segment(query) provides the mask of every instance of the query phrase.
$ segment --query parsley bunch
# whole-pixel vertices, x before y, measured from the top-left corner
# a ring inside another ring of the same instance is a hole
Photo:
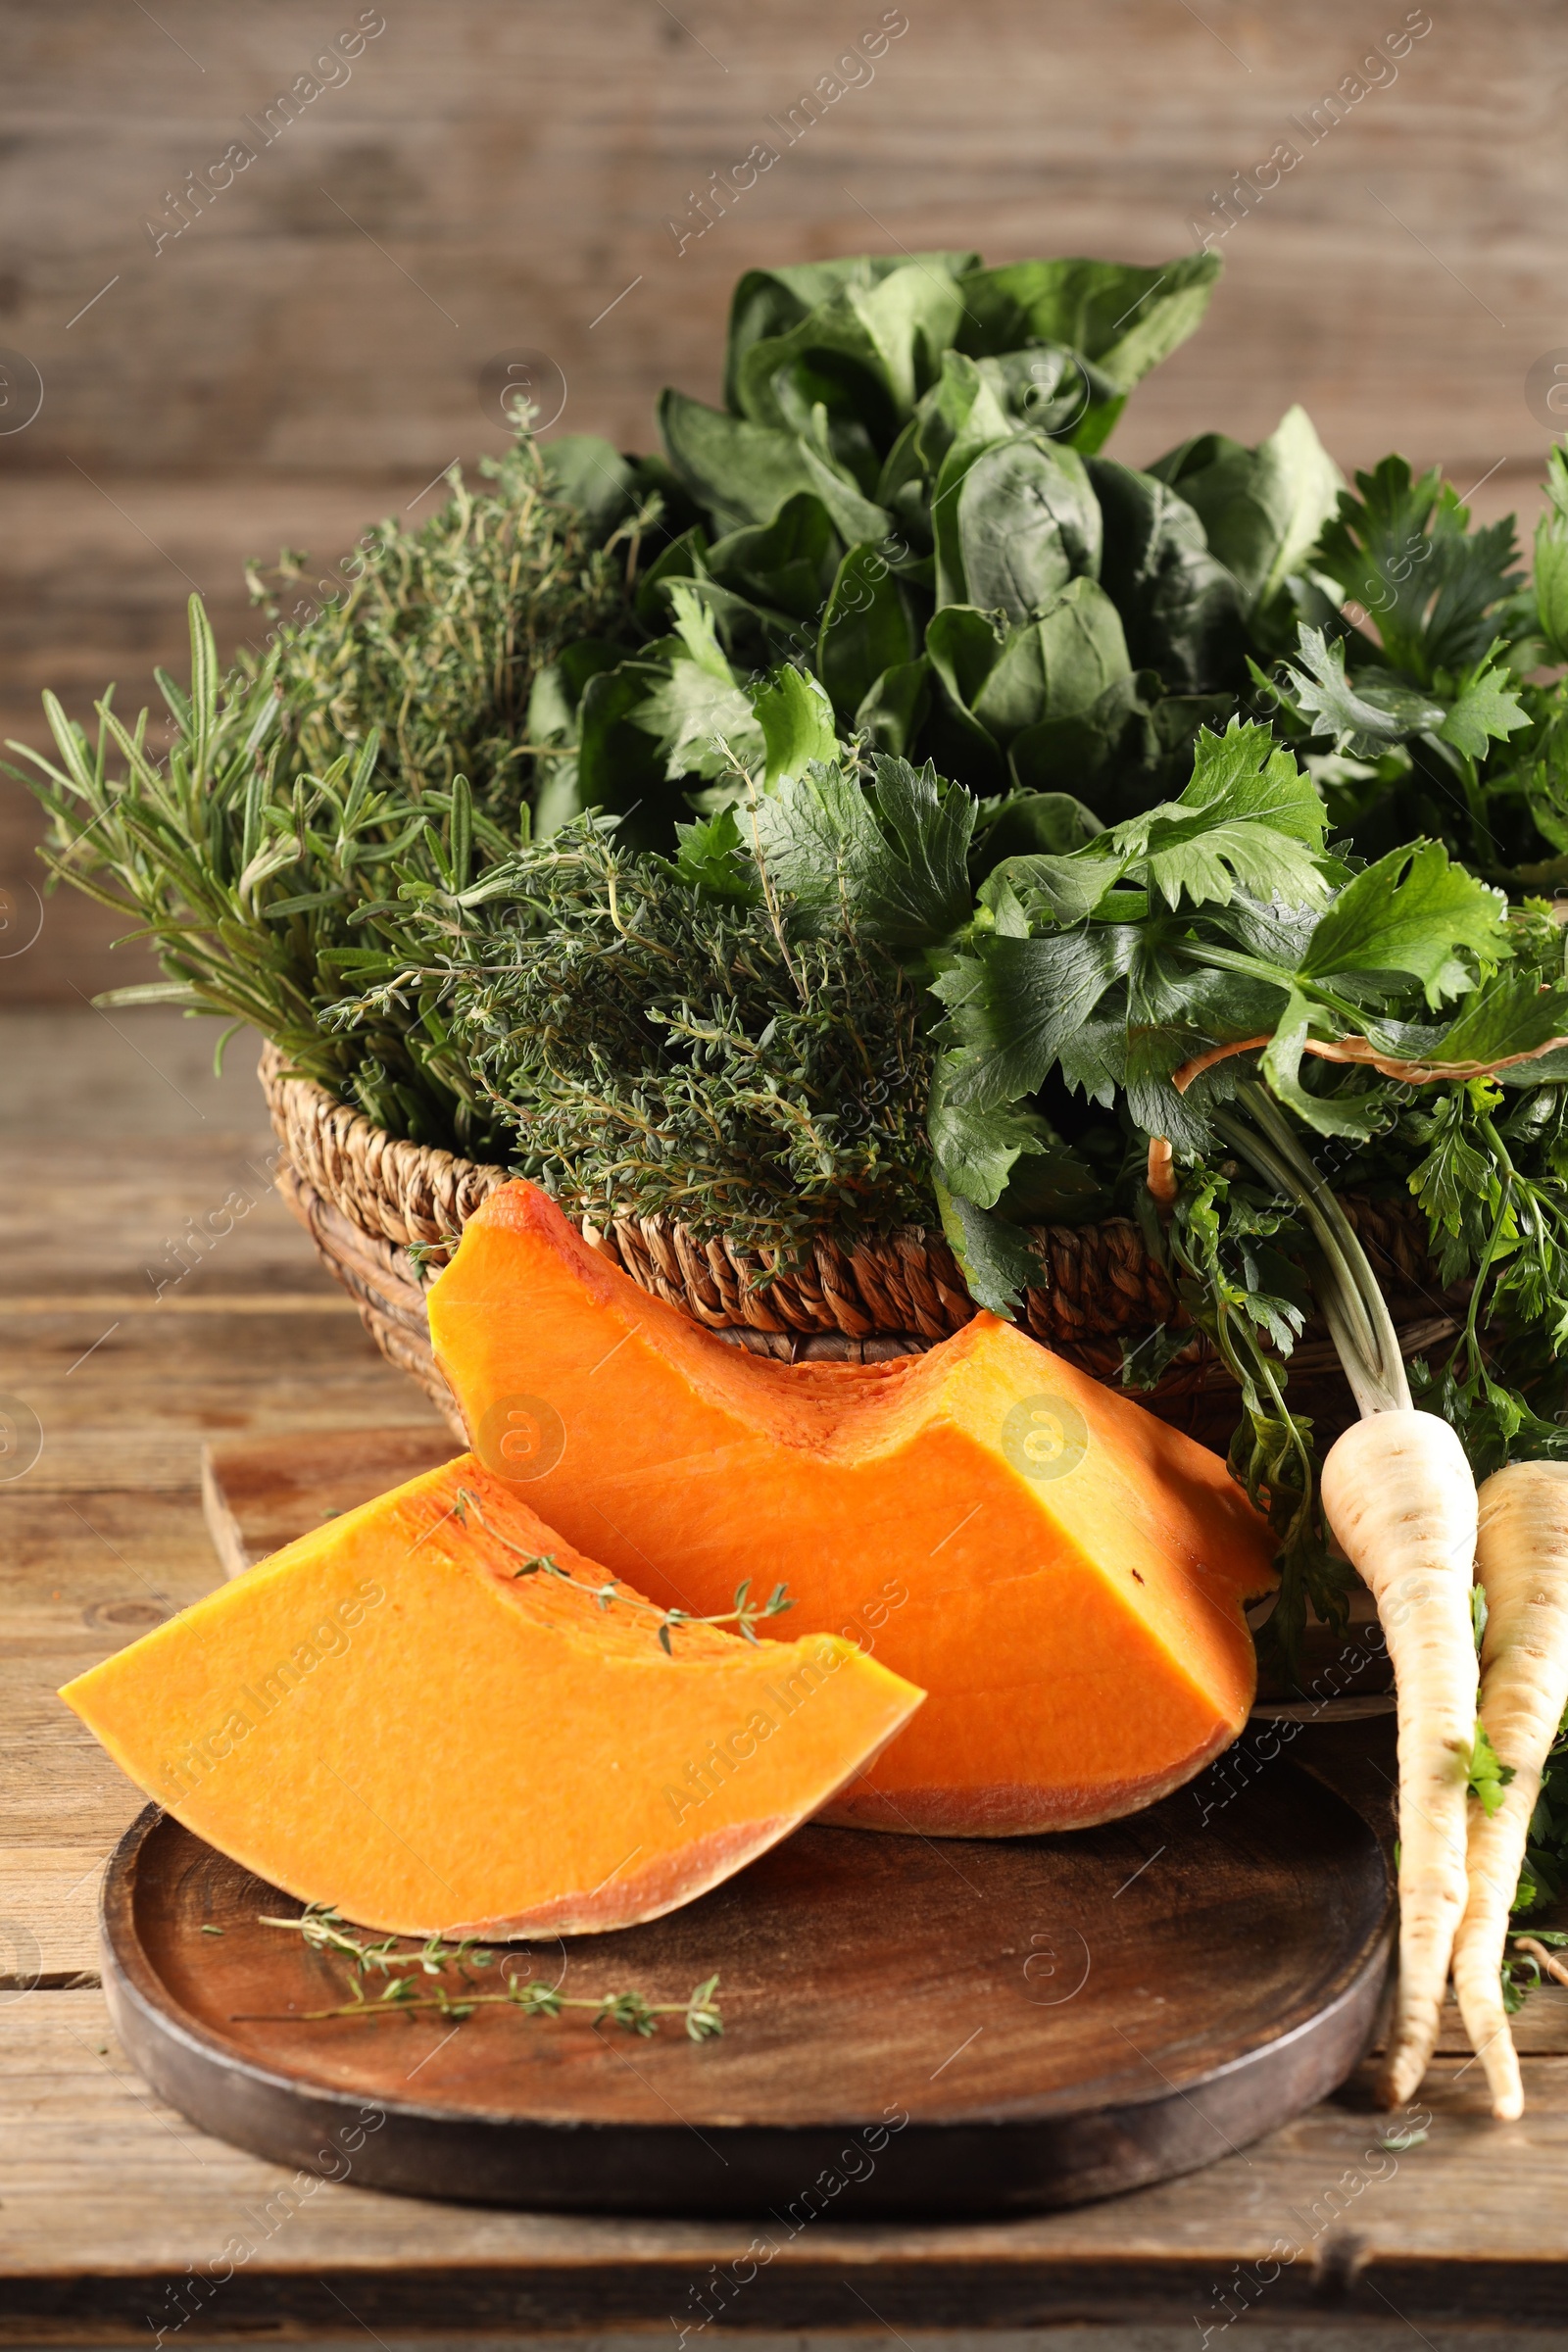
[[[1004,859],[981,884],[976,919],[944,958],[935,991],[947,1008],[931,1100],[934,1171],[946,1222],[976,1296],[1002,1312],[1035,1267],[1012,1189],[1036,1153],[1060,1167],[1085,1110],[1114,1115],[1153,1179],[1169,1162],[1162,1225],[1150,1187],[1121,1186],[1170,1264],[1193,1321],[1208,1332],[1242,1387],[1244,1413],[1232,1463],[1281,1534],[1284,1579],[1275,1632],[1289,1654],[1310,1601],[1333,1622],[1343,1614],[1343,1583],[1322,1543],[1310,1427],[1290,1409],[1287,1369],[1310,1300],[1298,1267],[1307,1258],[1317,1300],[1363,1408],[1386,1404],[1397,1385],[1397,1345],[1380,1288],[1335,1193],[1360,1171],[1403,1176],[1446,1249],[1445,1277],[1474,1276],[1469,1321],[1447,1361],[1425,1375],[1482,1463],[1513,1448],[1568,1452],[1556,1342],[1568,1316],[1568,1200],[1557,1165],[1568,1033],[1562,932],[1543,906],[1519,910],[1432,841],[1414,841],[1368,864],[1332,854],[1321,796],[1265,727],[1235,721],[1223,736],[1200,736],[1191,781],[1178,799],[1102,832],[1070,852]],[[1328,1151],[1339,1162],[1331,1184],[1314,1156]]]

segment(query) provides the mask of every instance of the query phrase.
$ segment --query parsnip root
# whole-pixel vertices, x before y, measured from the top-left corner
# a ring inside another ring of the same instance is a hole
[[[1388,2107],[1405,2103],[1418,2088],[1434,2047],[1456,1931],[1466,1908],[1467,1788],[1477,1711],[1477,1666],[1469,1607],[1477,1529],[1477,1490],[1461,1443],[1448,1424],[1426,1412],[1404,1409],[1372,1412],[1340,1437],[1323,1465],[1321,1494],[1326,1516],[1337,1541],[1374,1594],[1396,1680],[1398,1701],[1399,1903],[1398,1984],[1378,2093]]]
[[[1523,2090],[1499,1981],[1505,1938],[1543,1769],[1568,1702],[1568,1463],[1536,1461],[1514,1464],[1490,1477],[1480,1490],[1478,1571],[1489,1608],[1481,1661],[1480,1719],[1500,1760],[1514,1769],[1497,1811],[1491,1816],[1472,1805],[1468,1840],[1468,1900],[1452,1955],[1455,1987],[1467,2032],[1484,2065],[1496,2118],[1512,2121],[1523,2112]]]

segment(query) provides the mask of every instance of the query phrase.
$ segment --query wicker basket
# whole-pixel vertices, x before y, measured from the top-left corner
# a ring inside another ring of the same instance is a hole
[[[283,1055],[269,1043],[259,1072],[282,1152],[277,1189],[311,1236],[324,1264],[353,1298],[381,1353],[416,1380],[466,1443],[459,1408],[432,1356],[423,1295],[467,1218],[509,1173],[389,1136],[311,1080],[289,1076]],[[645,1290],[682,1309],[725,1341],[784,1360],[874,1361],[918,1352],[962,1327],[976,1309],[942,1234],[916,1228],[850,1249],[819,1240],[808,1263],[775,1276],[764,1258],[718,1241],[701,1242],[677,1222],[653,1216],[617,1218],[603,1232],[584,1224],[585,1238]],[[1043,1281],[1026,1295],[1026,1324],[1036,1338],[1098,1379],[1117,1377],[1127,1354],[1179,1313],[1165,1275],[1132,1221],[1120,1218],[1090,1226],[1034,1228]],[[1441,1293],[1414,1203],[1349,1199],[1345,1204],[1386,1288],[1407,1356],[1454,1333],[1463,1296]],[[1235,1381],[1205,1340],[1196,1333],[1145,1398],[1163,1417],[1210,1443],[1225,1444],[1237,1413]],[[1355,1417],[1329,1341],[1311,1326],[1291,1366],[1291,1399],[1328,1434]]]

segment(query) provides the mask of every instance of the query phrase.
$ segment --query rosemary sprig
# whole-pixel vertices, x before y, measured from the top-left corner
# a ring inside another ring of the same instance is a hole
[[[465,1526],[470,1509],[479,1525],[499,1544],[524,1563],[513,1573],[514,1580],[542,1572],[590,1595],[605,1611],[615,1603],[659,1618],[658,1637],[666,1654],[673,1655],[670,1633],[688,1625],[734,1626],[742,1639],[760,1647],[755,1625],[784,1613],[795,1605],[782,1582],[775,1585],[765,1603],[750,1600],[751,1578],[744,1579],[735,1591],[735,1607],[729,1612],[701,1616],[677,1607],[663,1609],[609,1580],[601,1586],[587,1585],[572,1577],[552,1555],[531,1553],[485,1520],[478,1498],[468,1489],[459,1488],[454,1503],[454,1512]]]
[[[568,2010],[591,2012],[595,2024],[603,2022],[645,2037],[657,2034],[661,2017],[680,2017],[688,2037],[697,2043],[723,2034],[715,1973],[697,1984],[685,2002],[655,2002],[636,1988],[591,1996],[569,1996],[542,1982],[508,1978],[505,1991],[474,1990],[470,1972],[492,1970],[504,1956],[471,1936],[450,1944],[436,1933],[413,1949],[400,1948],[408,1939],[391,1936],[372,1941],[359,1939],[331,1905],[311,1904],[296,1918],[261,1916],[257,1924],[299,1934],[310,1948],[352,1960],[349,2000],[307,2012],[242,2013],[232,2022],[318,2022],[341,2018],[363,2021],[431,2011],[460,2024],[482,2006],[505,2006],[528,2016],[556,2017]],[[375,1999],[368,1995],[364,1981],[377,1975],[387,1980]],[[464,1980],[459,1991],[439,1981],[449,1969]]]
[[[533,768],[521,719],[536,671],[584,633],[614,640],[630,626],[621,549],[596,545],[588,521],[551,488],[534,448],[524,440],[501,462],[483,462],[494,486],[470,492],[457,478],[452,499],[418,533],[383,522],[320,609],[281,624],[267,655],[248,654],[225,678],[201,598],[190,599],[191,668],[188,688],[158,672],[167,713],[126,728],[105,693],[93,737],[44,696],[56,757],[12,744],[25,765],[8,768],[41,800],[52,820],[43,856],[51,872],[124,917],[126,938],[151,944],[167,978],[113,993],[120,1003],[164,1002],[256,1028],[281,1048],[290,1063],[398,1136],[494,1156],[498,1129],[489,1100],[431,1004],[343,1031],[324,1016],[362,987],[361,966],[410,952],[399,892],[417,884],[450,908],[530,834],[525,789]]]

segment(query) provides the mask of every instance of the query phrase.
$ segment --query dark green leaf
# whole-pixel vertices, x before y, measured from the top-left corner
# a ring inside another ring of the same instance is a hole
[[[1494,1062],[1515,1054],[1532,1053],[1548,1042],[1568,1038],[1568,983],[1543,989],[1532,971],[1508,971],[1462,998],[1458,1014],[1440,1039],[1419,1057],[1439,1063]]]
[[[674,390],[662,394],[658,416],[667,455],[679,478],[727,531],[746,523],[769,523],[788,500],[803,492],[814,494],[818,485],[798,437],[715,411]]]
[[[1535,538],[1534,584],[1540,626],[1551,662],[1568,663],[1568,461],[1563,447],[1554,447],[1548,455],[1546,476],[1547,506],[1538,522]]]
[[[581,745],[577,760],[576,785],[583,808],[601,808],[629,819],[634,810],[641,823],[633,823],[632,839],[657,839],[657,815],[667,806],[665,759],[656,738],[639,723],[637,714],[649,700],[650,686],[661,682],[647,665],[628,663],[591,679],[584,693],[581,708]],[[694,678],[700,675],[692,664],[685,666]]]
[[[1071,581],[1038,619],[1012,630],[973,703],[973,714],[994,740],[1004,745],[1023,730],[1051,718],[1068,718],[1091,709],[1113,680],[1128,673],[1127,651],[1116,607],[1094,580],[1082,576]]]
[[[950,1099],[963,1107],[982,1109],[1012,1102],[1035,1093],[1044,1082],[1067,1038],[1080,1029],[1108,988],[1127,971],[1136,950],[1136,925],[1106,924],[1028,938],[981,937],[975,950],[984,973],[983,993],[967,1009],[963,1033],[976,1052],[953,1077]]]
[[[668,579],[689,579],[704,574],[709,551],[707,532],[698,524],[670,541],[640,578],[635,599],[636,615],[644,627],[657,634],[667,624],[668,609],[662,584]]]
[[[853,729],[866,738],[872,749],[904,757],[907,755],[926,720],[930,703],[930,680],[928,663],[922,659],[895,665],[879,676],[854,712]]]
[[[1344,640],[1328,640],[1322,631],[1301,623],[1298,633],[1300,666],[1287,665],[1290,694],[1296,709],[1312,722],[1312,733],[1333,738],[1336,750],[1361,759],[1374,758],[1387,747],[1445,724],[1447,708],[1431,697],[1389,682],[1350,684],[1347,676]]]
[[[866,416],[874,436],[886,448],[939,369],[941,352],[953,343],[963,306],[956,281],[944,270],[913,260],[902,261],[872,285],[841,285],[783,332],[760,337],[740,356],[734,378],[736,404],[742,414],[763,424],[786,428],[793,422],[784,387],[794,390],[796,404],[817,400]]]
[[[821,621],[816,667],[837,711],[844,720],[851,720],[886,670],[913,662],[920,649],[901,592],[876,545],[864,542],[850,550],[840,566]]]
[[[1016,349],[1032,341],[1065,344],[1095,362],[1120,390],[1127,391],[1189,337],[1200,322],[1221,269],[1220,256],[1207,252],[1181,256],[1158,269],[1091,260],[1032,261],[972,272],[959,281],[966,313],[956,337],[960,348],[977,356]]]
[[[1428,686],[1439,670],[1461,671],[1482,659],[1495,632],[1491,619],[1494,607],[1519,586],[1512,518],[1469,532],[1468,511],[1435,467],[1416,481],[1405,460],[1391,455],[1370,473],[1356,474],[1358,497],[1342,492],[1339,516],[1324,530],[1317,559],[1348,599],[1362,604],[1375,621],[1389,664]]]
[[[1014,624],[1039,615],[1074,575],[1098,576],[1101,561],[1101,514],[1083,461],[1072,451],[1040,439],[1012,437],[984,450],[967,466],[956,498],[957,577],[941,600],[1000,611]]]
[[[1016,1296],[1041,1280],[1043,1270],[1039,1258],[1022,1230],[964,1199],[951,1194],[939,1180],[935,1187],[944,1232],[977,1303],[1004,1317],[1012,1316]]]
[[[1268,606],[1283,591],[1287,576],[1298,570],[1336,511],[1341,478],[1302,408],[1293,405],[1271,435],[1253,450],[1214,434],[1182,445],[1149,469],[1179,492],[1202,522],[1209,550],[1238,580],[1249,613]]]
[[[545,475],[553,488],[582,513],[596,532],[604,536],[631,510],[635,502],[636,479],[634,466],[608,441],[593,435],[564,435],[543,446],[540,453]]]
[[[1062,857],[1085,845],[1103,829],[1095,814],[1068,792],[1023,792],[1006,797],[982,817],[976,836],[973,861],[977,875],[984,876],[1003,860],[1039,854]]]
[[[993,618],[979,610],[961,605],[950,605],[939,610],[932,617],[926,633],[926,651],[934,668],[957,710],[971,710],[1000,656],[1004,639]]]
[[[1131,665],[1155,669],[1172,688],[1193,693],[1234,687],[1242,683],[1242,595],[1234,577],[1206,546],[1203,526],[1190,506],[1162,482],[1105,458],[1088,460],[1089,474],[1103,517],[1103,548],[1100,567],[1100,581],[1121,614]]]
[[[708,566],[717,580],[753,600],[814,627],[831,588],[842,548],[826,508],[815,494],[804,492],[786,500],[769,524],[742,526],[715,543],[708,553]]]
[[[1083,856],[1115,855],[1126,877],[1146,880],[1174,907],[1187,896],[1194,905],[1228,905],[1237,883],[1258,899],[1301,905],[1327,897],[1329,888],[1316,860],[1328,820],[1315,787],[1265,727],[1233,721],[1223,737],[1204,732],[1198,737],[1193,776],[1179,800],[1124,821]]]
[[[794,778],[750,812],[762,861],[775,887],[809,923],[846,917],[866,936],[901,952],[940,943],[962,925],[971,907],[966,857],[975,808],[970,796],[954,787],[942,788],[930,767],[917,771],[900,758],[873,757],[874,798],[853,778],[819,765],[808,776]]]
[[[910,255],[858,256],[747,272],[739,279],[732,299],[727,341],[724,398],[731,411],[740,413],[740,372],[749,353],[758,342],[785,334],[817,306],[845,290],[871,289],[892,274],[911,265],[942,277],[956,279],[978,265],[978,255],[935,252]]]

